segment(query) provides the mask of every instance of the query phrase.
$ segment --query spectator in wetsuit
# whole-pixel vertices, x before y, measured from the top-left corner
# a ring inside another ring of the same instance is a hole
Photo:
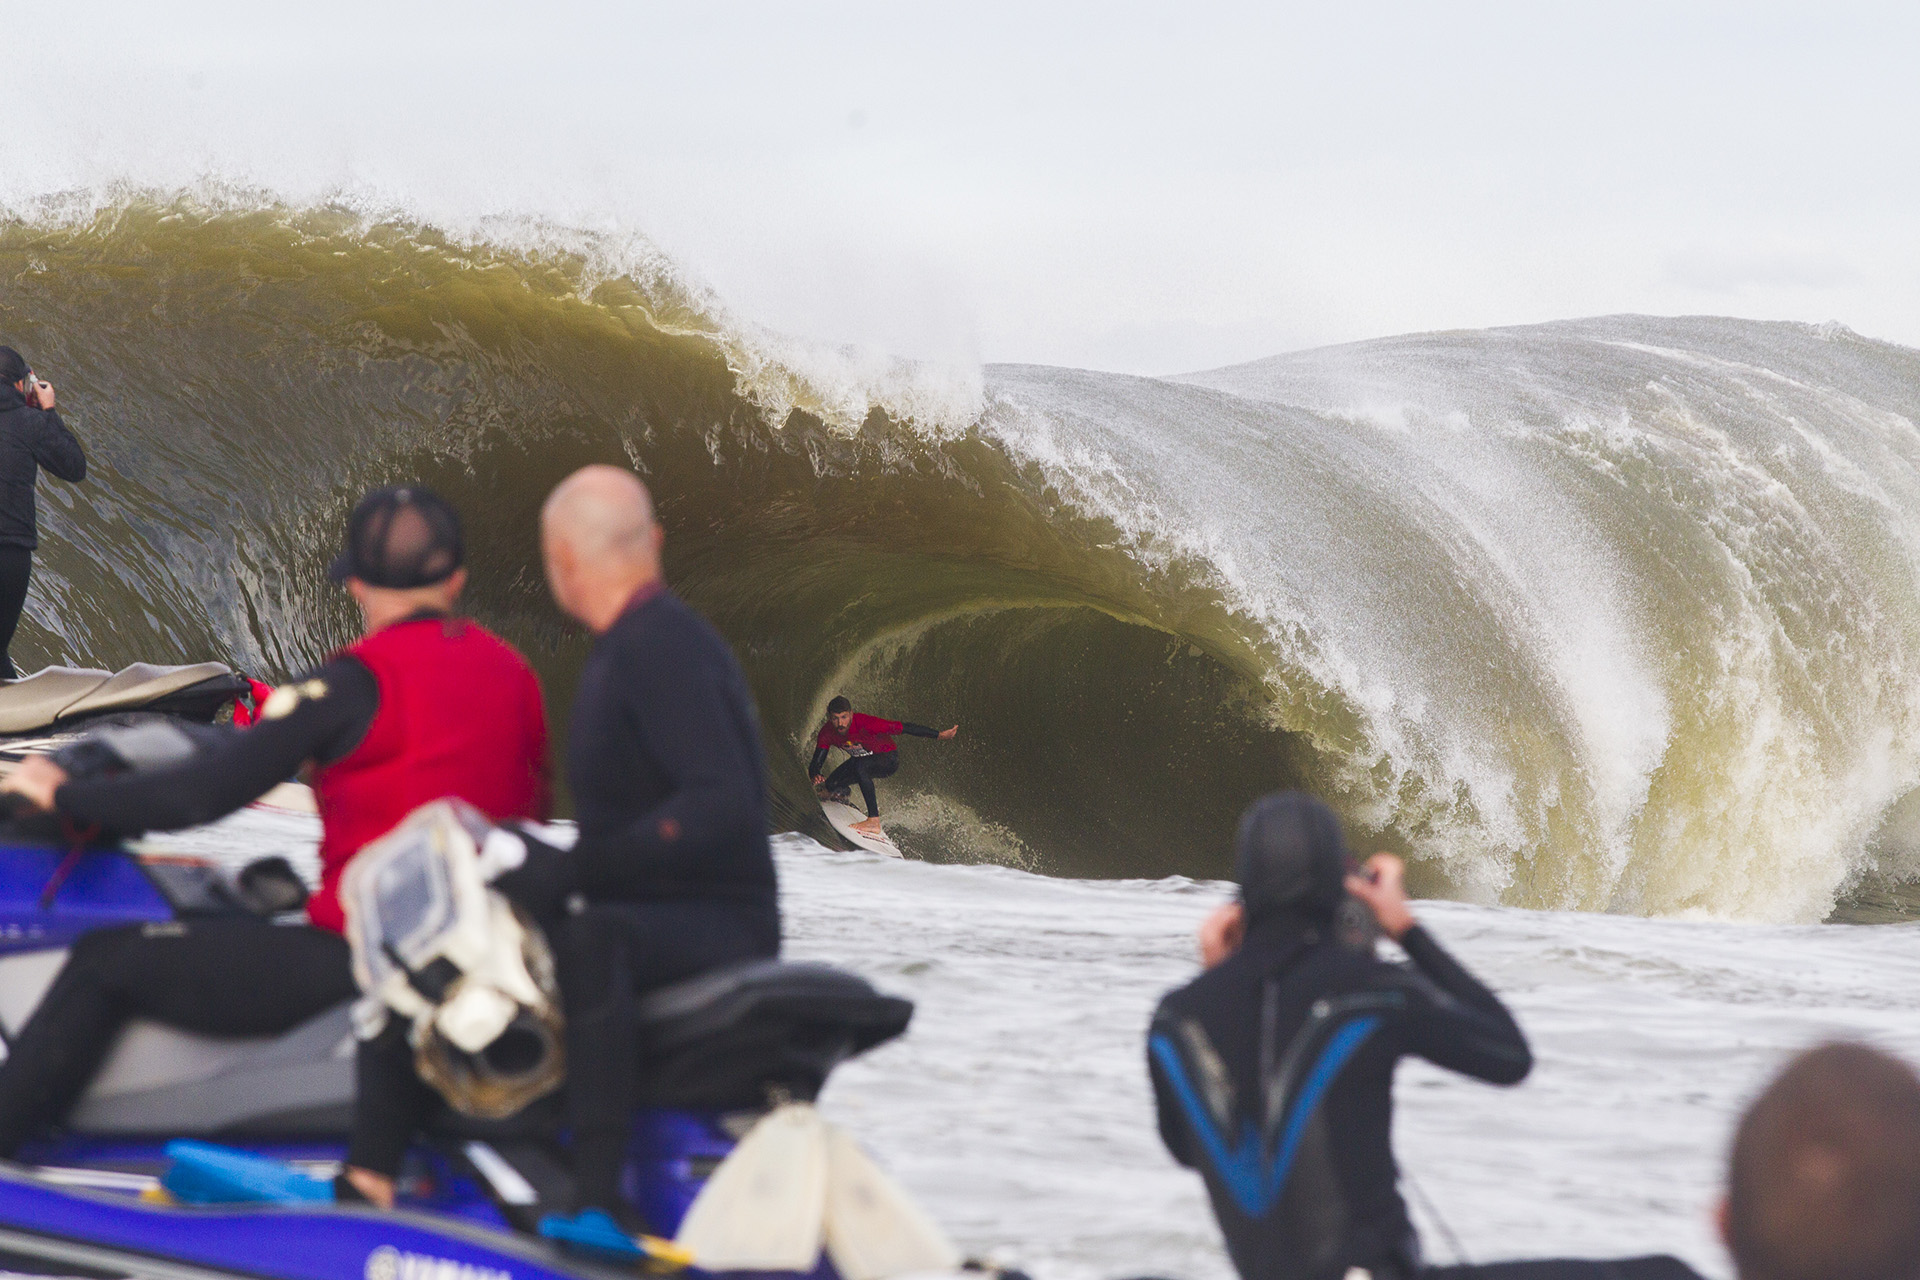
[[[767,832],[766,777],[756,710],[738,664],[717,631],[665,587],[660,562],[663,539],[646,489],[632,472],[590,465],[556,486],[542,512],[542,545],[548,579],[558,606],[594,634],[573,707],[565,760],[579,827],[578,843],[558,858],[533,858],[495,883],[551,923],[567,1020],[568,1093],[578,1206],[628,1220],[618,1190],[640,1069],[634,1010],[637,995],[719,966],[777,955],[781,941],[776,878]]]
[[[826,720],[819,732],[808,772],[819,796],[843,801],[857,782],[866,805],[867,819],[854,825],[855,830],[877,837],[882,833],[874,781],[892,776],[898,769],[896,734],[951,741],[957,734],[957,724],[943,731],[910,722],[895,721],[855,712],[848,697],[836,696],[828,703]],[[835,748],[847,752],[849,758],[829,775],[822,775],[829,752]]]
[[[1232,1260],[1244,1280],[1341,1280],[1357,1269],[1375,1280],[1483,1276],[1505,1280],[1684,1280],[1692,1273],[1674,1258],[1527,1262],[1423,1271],[1417,1239],[1399,1190],[1391,1143],[1393,1073],[1408,1054],[1489,1082],[1511,1086],[1527,1076],[1533,1060],[1522,1032],[1498,998],[1449,955],[1413,918],[1402,883],[1403,865],[1393,855],[1377,854],[1362,871],[1353,863],[1332,810],[1308,795],[1285,793],[1264,797],[1243,814],[1235,842],[1240,898],[1212,914],[1200,932],[1204,974],[1164,998],[1151,1023],[1148,1055],[1161,1135],[1173,1157],[1202,1174]],[[1375,955],[1375,929],[1396,941],[1413,963],[1390,964]]]
[[[0,1156],[61,1121],[84,1090],[124,1022],[140,1016],[208,1035],[278,1035],[356,995],[337,884],[352,857],[424,803],[457,795],[495,819],[546,817],[549,798],[546,727],[539,686],[525,660],[501,639],[451,612],[466,579],[459,517],[442,499],[419,487],[374,491],[352,513],[346,550],[331,569],[365,616],[364,638],[272,693],[256,725],[209,740],[184,764],[112,776],[76,776],[87,742],[54,757],[30,757],[0,787],[44,809],[123,833],[194,826],[233,812],[307,766],[322,822],[321,885],[307,904],[308,925],[286,927],[247,917],[209,917],[100,930],[83,936],[0,1068]],[[380,1135],[359,1113],[343,1190],[390,1204],[392,1167],[382,1167]]]
[[[34,551],[38,546],[35,489],[40,467],[69,484],[85,480],[86,461],[81,445],[57,413],[54,386],[36,378],[21,355],[11,347],[0,346],[0,680],[15,680],[18,675],[8,653],[27,595]]]

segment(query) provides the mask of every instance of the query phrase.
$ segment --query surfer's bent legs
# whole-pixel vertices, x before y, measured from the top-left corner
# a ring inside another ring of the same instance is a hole
[[[221,919],[121,926],[83,935],[50,990],[16,1038],[0,1073],[0,1156],[10,1156],[18,1146],[65,1120],[128,1020],[143,1016],[199,1034],[222,1036],[276,1036],[357,995],[346,940],[336,933],[308,926],[279,926],[253,919]]]
[[[868,818],[878,817],[879,813],[874,781],[895,775],[899,766],[896,752],[885,752],[850,758],[831,773],[825,781],[825,788],[829,793],[847,788],[857,782],[865,802]]]

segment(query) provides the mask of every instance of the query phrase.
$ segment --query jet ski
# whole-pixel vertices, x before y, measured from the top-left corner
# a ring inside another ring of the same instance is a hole
[[[117,672],[54,665],[28,676],[0,684],[0,739],[59,737],[112,716],[165,715],[193,722],[210,723],[224,709],[252,692],[251,683],[223,663],[209,662],[177,666],[136,663]],[[12,741],[0,742],[0,749],[17,748]]]
[[[211,725],[232,707],[235,724],[247,724],[270,689],[219,662],[206,662],[175,666],[136,663],[114,673],[102,669],[53,666],[17,680],[0,683],[0,777],[29,754],[50,754],[102,728],[127,728],[157,722]],[[303,784],[289,781],[274,788],[251,807],[305,814],[317,812],[311,791]]]
[[[173,1278],[242,1275],[289,1280],[534,1280],[633,1273],[562,1249],[532,1232],[545,1215],[570,1209],[570,1187],[555,1094],[505,1120],[480,1121],[449,1111],[409,1154],[394,1212],[332,1203],[181,1204],[165,1194],[186,1138],[267,1159],[319,1186],[343,1160],[354,1090],[352,1006],[342,1005],[275,1039],[225,1041],[140,1022],[124,1031],[63,1133],[0,1163],[0,1270],[45,1275]],[[864,979],[822,964],[764,960],[711,972],[639,1001],[636,1015],[649,1053],[622,1187],[634,1211],[660,1236],[674,1233],[710,1174],[763,1115],[813,1100],[837,1065],[904,1032],[913,1010],[910,1002],[878,992]],[[176,858],[146,858],[123,847],[80,850],[0,843],[0,1032],[15,1034],[53,980],[72,941],[92,928],[223,912],[283,913],[301,894],[289,868],[270,860],[236,876],[215,865]],[[834,1275],[824,1254],[812,1274]]]

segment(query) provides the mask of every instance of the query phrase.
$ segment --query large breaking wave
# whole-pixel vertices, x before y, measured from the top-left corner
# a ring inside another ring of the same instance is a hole
[[[1221,874],[1235,814],[1260,789],[1303,784],[1332,797],[1366,840],[1409,851],[1425,890],[1538,907],[1800,919],[1879,907],[1917,865],[1920,773],[1920,354],[1828,327],[1630,317],[1370,342],[1170,380],[1008,365],[962,374],[785,345],[737,321],[643,245],[516,223],[462,235],[342,209],[128,197],[39,210],[0,228],[0,333],[53,378],[97,465],[85,488],[44,487],[44,557],[16,658],[103,663],[226,656],[268,676],[300,668],[352,633],[352,614],[321,572],[347,506],[366,485],[417,475],[455,498],[473,526],[476,614],[530,650],[563,708],[584,646],[545,602],[533,533],[538,505],[556,479],[592,459],[636,465],[659,495],[674,584],[731,638],[761,700],[781,824],[818,829],[802,770],[807,730],[835,691],[884,712],[965,726],[954,745],[909,743],[891,814],[904,846],[926,857],[1010,859],[1063,875]]]

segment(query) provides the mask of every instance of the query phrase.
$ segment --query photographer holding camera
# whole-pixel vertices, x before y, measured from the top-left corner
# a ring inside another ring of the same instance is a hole
[[[23,357],[11,347],[0,346],[0,680],[14,680],[18,675],[8,653],[27,594],[37,536],[35,489],[39,467],[72,484],[85,479],[86,459],[80,444],[55,411],[55,388],[37,378]]]

